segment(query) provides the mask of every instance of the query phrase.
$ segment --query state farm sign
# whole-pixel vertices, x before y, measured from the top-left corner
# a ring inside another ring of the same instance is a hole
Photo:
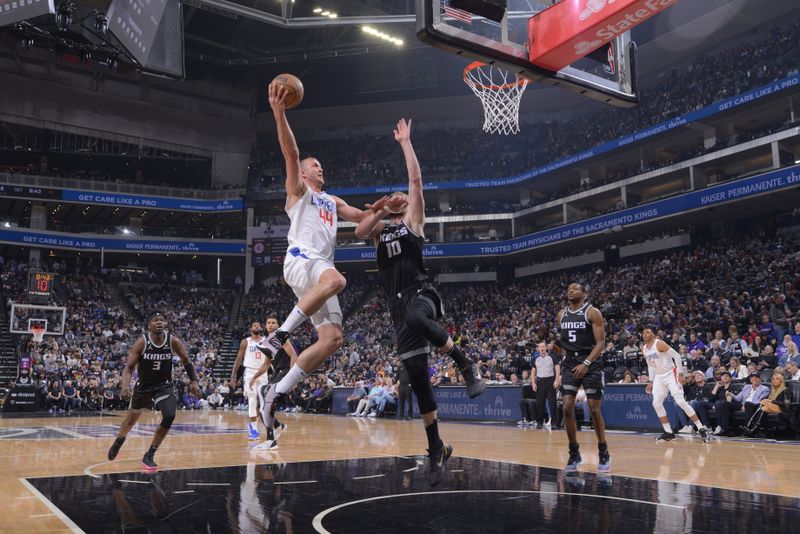
[[[654,15],[678,2],[680,0],[565,0],[531,17],[528,24],[529,48],[529,59],[532,63],[554,71],[558,71],[635,27]]]

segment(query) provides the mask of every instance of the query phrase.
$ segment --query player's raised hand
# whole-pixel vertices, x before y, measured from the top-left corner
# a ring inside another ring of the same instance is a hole
[[[408,201],[406,195],[394,195],[389,198],[386,204],[388,211],[392,213],[401,213],[406,209],[408,205]]]
[[[397,124],[394,130],[394,137],[396,141],[401,142],[408,141],[410,140],[411,124],[411,118],[407,121],[404,119],[400,119]]]
[[[286,108],[285,103],[285,99],[287,95],[287,89],[285,85],[278,85],[274,83],[270,83],[268,90],[269,102],[273,112],[278,113],[285,112]]]
[[[385,208],[390,198],[388,195],[382,197],[371,204],[368,203],[364,205],[366,209],[375,212],[377,212]]]

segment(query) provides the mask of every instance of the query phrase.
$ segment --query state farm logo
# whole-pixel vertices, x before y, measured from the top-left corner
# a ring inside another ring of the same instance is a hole
[[[608,5],[615,3],[616,0],[587,0],[587,4],[584,10],[581,12],[579,17],[581,21],[586,20],[594,14],[598,13],[604,9]]]
[[[601,46],[603,42],[599,40],[592,41],[581,41],[575,44],[575,55],[582,57],[587,55],[595,49]]]

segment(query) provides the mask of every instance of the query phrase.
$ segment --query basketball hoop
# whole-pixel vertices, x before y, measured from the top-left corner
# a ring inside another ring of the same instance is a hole
[[[32,334],[33,338],[36,343],[42,343],[46,330],[45,326],[39,325],[32,325],[30,328],[30,333]]]
[[[519,109],[521,97],[525,90],[529,81],[525,78],[491,65],[477,61],[468,65],[464,70],[464,81],[481,100],[484,110],[484,119],[483,130],[488,133],[501,134],[506,135],[519,133]]]

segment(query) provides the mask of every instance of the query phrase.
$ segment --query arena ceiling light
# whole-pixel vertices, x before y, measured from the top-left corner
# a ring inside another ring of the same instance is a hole
[[[362,26],[362,31],[366,33],[387,41],[392,43],[398,46],[402,46],[405,42],[403,40],[387,34],[376,29],[370,26]]]
[[[314,14],[325,17],[332,18],[338,18],[338,14],[329,10],[324,9],[319,7],[317,7],[312,10]]]

